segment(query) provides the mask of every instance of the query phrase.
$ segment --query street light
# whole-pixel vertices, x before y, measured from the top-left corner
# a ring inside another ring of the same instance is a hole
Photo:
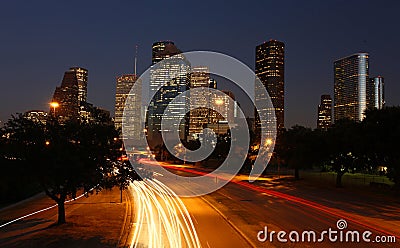
[[[184,150],[184,154],[183,165],[185,165],[186,159],[186,148],[181,145],[183,144],[181,142],[180,144],[179,142],[178,147],[181,148],[183,147]],[[180,154],[180,151],[179,152]]]
[[[52,107],[53,108],[54,116],[56,116],[56,108],[60,107],[59,106],[59,103],[57,102],[50,102],[50,107]]]
[[[215,102],[216,105],[219,106],[223,105],[224,102],[223,99],[216,99]],[[218,117],[217,121],[217,125],[218,135],[220,134],[219,121],[220,121]]]
[[[273,140],[271,138],[267,138],[265,141],[265,145],[267,148],[268,150],[269,148],[273,143]],[[278,161],[278,178],[280,178],[280,164]],[[266,151],[269,153],[269,150]],[[271,155],[272,157],[272,154]]]

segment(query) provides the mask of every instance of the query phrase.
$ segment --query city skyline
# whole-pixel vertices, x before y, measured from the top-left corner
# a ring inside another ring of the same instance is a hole
[[[0,49],[0,165],[4,172],[0,174],[0,248],[44,247],[49,248],[78,247],[218,248],[233,247],[355,247],[388,248],[400,246],[400,155],[397,144],[400,138],[400,86],[399,79],[400,35],[397,25],[400,1],[345,0],[273,1],[184,1],[180,0],[162,1],[49,1],[3,1],[0,11],[1,44]]]
[[[55,7],[57,6],[26,3],[22,7],[14,3],[8,3],[3,7],[2,23],[5,33],[2,50],[3,62],[1,67],[4,71],[2,81],[0,120],[4,122],[14,113],[35,109],[46,110],[51,99],[51,93],[61,80],[60,71],[73,66],[82,66],[90,71],[90,79],[88,100],[105,109],[112,110],[114,105],[115,76],[133,72],[134,45],[138,43],[138,74],[151,64],[151,54],[146,47],[157,40],[173,40],[182,51],[199,50],[214,50],[236,57],[254,69],[254,47],[266,40],[273,39],[281,40],[286,44],[285,93],[285,124],[287,128],[297,124],[314,127],[317,114],[315,110],[321,94],[333,94],[333,83],[332,62],[341,57],[361,51],[368,51],[371,57],[371,76],[384,76],[387,90],[385,97],[387,106],[400,104],[398,97],[400,86],[396,84],[396,66],[395,59],[399,54],[396,44],[400,41],[399,35],[392,32],[395,18],[395,10],[399,3],[391,2],[384,6],[368,2],[362,5],[354,3],[346,3],[345,8],[332,3],[311,2],[307,3],[280,4],[265,3],[242,6],[233,3],[229,11],[255,14],[241,20],[219,15],[225,6],[219,3],[212,5],[217,13],[211,13],[206,22],[185,24],[183,29],[169,31],[142,21],[151,9],[148,4],[142,3],[138,7],[144,9],[135,20],[135,29],[131,28],[132,22],[123,17],[119,18],[103,20],[96,24],[86,21],[86,17],[67,18],[71,6]],[[108,16],[110,10],[103,4],[95,5],[83,4],[82,8],[87,10],[88,17],[94,18],[100,15]],[[171,21],[181,20],[185,23],[191,23],[183,19],[202,14],[201,8],[178,18],[170,15]],[[361,21],[360,13],[373,11],[378,15],[373,20]],[[227,23],[239,25],[242,31],[238,36],[236,29],[228,28]],[[283,18],[265,18],[265,16],[276,17],[275,10],[283,10]],[[112,6],[121,11],[120,16],[132,6]],[[70,38],[75,31],[82,39],[74,41]],[[58,17],[56,23],[49,22],[53,17],[53,8]],[[21,22],[22,15],[30,19],[30,22]],[[22,100],[15,102],[15,91]],[[208,30],[207,39],[200,35]],[[7,13],[14,13],[17,8],[19,14],[12,16]],[[338,15],[344,16],[343,20],[334,19]],[[385,46],[381,46],[383,36],[385,40]],[[124,35],[124,40],[120,39],[118,34]],[[156,21],[166,17],[162,14]],[[356,32],[350,27],[358,26]],[[215,23],[217,18],[222,24]],[[223,25],[225,32],[220,32]],[[270,21],[272,25],[264,25]],[[314,15],[308,16],[311,11]]]

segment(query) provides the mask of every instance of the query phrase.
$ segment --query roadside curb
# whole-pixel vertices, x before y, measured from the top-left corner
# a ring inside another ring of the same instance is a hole
[[[124,219],[119,237],[119,240],[116,247],[119,248],[125,248],[129,246],[128,242],[129,242],[130,231],[132,226],[132,217],[133,213],[132,212],[132,208],[131,197],[130,197],[128,192],[126,191],[129,191],[129,187],[127,190],[124,190],[124,195],[126,207],[125,208],[125,214]]]

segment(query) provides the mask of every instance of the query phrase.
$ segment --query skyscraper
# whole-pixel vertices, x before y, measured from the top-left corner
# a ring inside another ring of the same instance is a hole
[[[222,116],[226,116],[226,121],[232,124],[234,121],[234,116],[237,106],[235,102],[235,98],[234,94],[230,91],[223,90],[224,95],[220,95],[214,96],[213,104],[215,104],[217,109],[220,114],[217,115],[217,121],[221,121],[225,118]]]
[[[203,129],[207,124],[216,122],[216,114],[211,111],[210,108],[212,103],[213,95],[210,89],[209,91],[195,92],[191,91],[189,102],[191,110],[189,116],[189,122],[188,139],[197,139],[202,132]],[[190,79],[190,89],[194,89],[200,87],[212,89],[212,88],[216,89],[216,84],[215,80],[211,79],[210,76],[208,67],[202,66],[197,67],[193,67]]]
[[[181,120],[181,117],[185,115],[187,108],[188,110],[187,102],[185,98],[172,102],[179,94],[185,91],[189,88],[190,80],[190,64],[181,53],[179,49],[170,41],[154,42],[152,49],[152,61],[153,65],[150,69],[150,95],[154,95],[148,108],[148,117],[147,121],[148,131],[148,140],[152,145],[161,144],[161,131],[168,133],[173,130],[179,130],[180,138],[184,140],[187,134],[186,125],[187,120]],[[167,127],[163,130],[161,127],[161,121],[163,118],[167,120],[176,120],[179,124]],[[165,111],[168,105],[171,112],[171,115],[164,115],[164,109]],[[170,58],[175,55],[175,57]]]
[[[367,108],[367,85],[369,81],[369,57],[368,53],[358,53],[338,60],[334,62],[334,120],[336,121],[340,119],[347,118],[352,120],[361,121],[364,117],[364,113]]]
[[[70,70],[65,72],[61,85],[61,86],[57,87],[53,95],[52,102],[56,102],[60,105],[56,110],[52,109],[49,111],[56,111],[52,114],[58,117],[63,121],[70,120],[77,120],[79,117],[79,107],[80,105],[78,99],[79,90],[78,85],[78,81],[77,76],[75,72]]]
[[[317,128],[319,129],[326,130],[331,126],[332,122],[332,99],[330,95],[322,95],[321,98],[321,102],[319,106],[318,107],[318,113]]]
[[[384,78],[380,76],[372,78],[369,79],[369,84],[367,88],[367,96],[368,102],[367,107],[370,109],[374,108],[378,109],[382,109],[383,108],[385,104],[384,83]]]
[[[165,59],[180,53],[182,52],[175,46],[174,42],[170,41],[160,41],[158,42],[153,43],[152,48],[152,65],[153,65]]]
[[[71,67],[70,70],[76,73],[76,75],[78,82],[78,98],[79,102],[87,102],[87,93],[88,75],[88,70],[80,67]]]
[[[143,131],[141,112],[142,98],[141,86],[136,75],[132,74],[126,74],[116,78],[116,84],[115,107],[115,115],[114,124],[117,129],[124,127],[124,137],[127,139],[139,140],[140,136]],[[124,109],[126,115],[124,118]],[[136,84],[139,84],[134,87],[132,87]],[[129,100],[127,101],[128,96]]]
[[[230,91],[223,90],[222,93],[220,92],[211,95],[212,97],[210,104],[214,105],[215,111],[211,109],[210,113],[211,119],[214,121],[207,123],[207,127],[214,130],[215,133],[219,135],[227,134],[228,130],[230,130],[230,127],[237,127],[237,124],[235,122],[235,115],[237,111],[238,105],[235,99],[234,94]]]
[[[276,127],[278,132],[284,129],[284,47],[285,47],[284,43],[276,40],[271,40],[261,44],[256,47],[256,52],[255,73],[267,91],[271,100],[274,109],[259,109],[259,118],[256,122],[256,132],[259,132],[261,123],[261,119],[265,119],[270,117],[274,110],[276,118]],[[263,91],[255,87],[255,101],[263,102],[267,101],[267,96],[262,93]],[[274,123],[269,120],[264,120],[267,124],[268,131],[272,129],[268,127],[268,123]]]

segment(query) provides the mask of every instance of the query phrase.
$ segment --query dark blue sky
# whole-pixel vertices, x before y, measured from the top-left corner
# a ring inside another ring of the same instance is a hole
[[[269,39],[282,40],[286,45],[286,127],[297,124],[315,127],[316,110],[320,95],[326,93],[333,94],[333,60],[360,51],[368,51],[370,55],[370,75],[384,75],[386,86],[386,98],[388,105],[400,105],[399,63],[400,53],[399,11],[400,5],[397,1],[207,1],[15,1],[2,1],[0,9],[0,73],[1,90],[0,120],[5,121],[12,113],[35,109],[47,109],[54,90],[61,82],[64,71],[71,66],[82,66],[89,70],[88,100],[96,105],[113,111],[116,75],[132,73],[135,44],[139,45],[139,72],[145,70],[151,63],[151,44],[155,41],[172,39],[182,51],[209,50],[225,53],[241,60],[254,69],[255,46]]]

